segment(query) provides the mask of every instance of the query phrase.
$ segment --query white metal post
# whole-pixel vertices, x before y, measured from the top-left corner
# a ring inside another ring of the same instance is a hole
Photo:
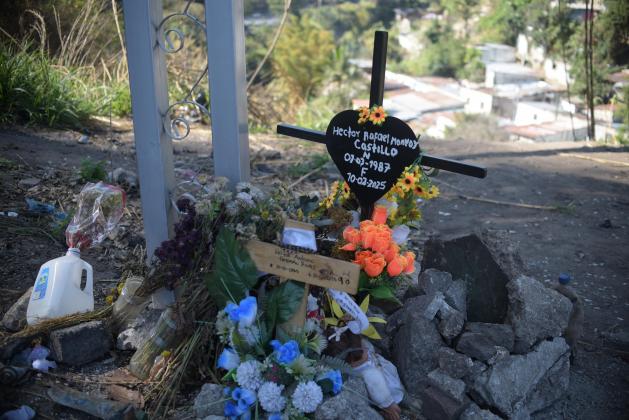
[[[232,183],[248,180],[250,175],[245,65],[245,45],[243,0],[205,0],[205,9],[210,91],[213,152],[215,175],[227,177]]]
[[[170,196],[174,183],[173,156],[171,140],[164,131],[162,119],[168,107],[167,72],[164,53],[158,46],[158,35],[156,30],[163,16],[162,0],[123,0],[124,11],[125,35],[132,104],[137,166],[139,175],[145,238],[149,260],[160,243],[170,237],[174,215]]]

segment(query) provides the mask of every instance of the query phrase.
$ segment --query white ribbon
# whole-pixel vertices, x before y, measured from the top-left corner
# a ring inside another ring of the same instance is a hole
[[[339,291],[335,289],[327,289],[332,297],[347,314],[351,315],[355,319],[347,323],[347,325],[350,331],[355,334],[359,334],[369,327],[369,321],[367,317],[363,312],[358,304],[345,292]]]
[[[334,331],[334,334],[330,335],[328,338],[329,341],[333,340],[333,339],[338,342],[343,334],[348,328],[349,330],[349,326],[345,326],[343,327],[333,327]]]

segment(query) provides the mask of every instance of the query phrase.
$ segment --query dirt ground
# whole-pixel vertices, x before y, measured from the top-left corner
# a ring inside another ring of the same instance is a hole
[[[571,273],[575,287],[585,303],[585,324],[580,353],[571,371],[571,383],[568,397],[538,418],[587,419],[629,419],[629,149],[586,146],[582,143],[559,143],[545,144],[485,142],[470,139],[453,141],[428,140],[422,143],[423,152],[487,166],[487,179],[476,179],[441,171],[434,179],[443,195],[425,206],[423,229],[416,240],[420,244],[432,235],[462,235],[479,228],[502,229],[517,243],[530,275],[549,284],[554,283],[560,272]],[[83,186],[77,178],[78,167],[84,158],[109,161],[107,168],[135,169],[134,151],[129,123],[123,120],[111,134],[105,130],[91,136],[88,144],[78,144],[79,132],[21,129],[0,130],[0,211],[16,211],[19,217],[0,224],[0,315],[33,283],[40,264],[65,252],[63,237],[49,234],[49,217],[32,215],[25,211],[24,197],[33,197],[65,209],[71,208],[73,197]],[[325,153],[325,146],[275,136],[252,136],[252,181],[267,184],[278,178],[292,184],[309,170],[307,164]],[[138,191],[130,191],[129,209],[117,238],[85,254],[83,258],[94,266],[97,302],[102,305],[104,298],[119,276],[130,250],[142,244],[141,215]],[[211,150],[206,129],[194,129],[191,138],[175,145],[175,165],[178,175],[189,169],[201,174],[212,174]],[[324,191],[339,174],[332,163],[292,187],[299,192]],[[32,188],[19,181],[35,177],[41,182]],[[72,418],[62,412],[50,406],[53,418]],[[122,364],[115,356],[111,366]],[[0,412],[10,407],[0,403]]]

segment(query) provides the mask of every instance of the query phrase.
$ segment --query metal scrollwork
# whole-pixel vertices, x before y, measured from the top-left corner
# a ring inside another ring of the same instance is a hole
[[[169,105],[163,119],[163,126],[166,132],[173,140],[178,141],[184,140],[189,134],[191,129],[190,125],[191,119],[185,113],[191,108],[195,108],[209,118],[211,114],[204,104],[198,103],[194,95],[194,92],[208,72],[208,65],[197,79],[184,98]],[[174,27],[167,27],[168,23],[176,18],[183,18],[192,22],[205,33],[206,24],[188,11],[193,0],[188,0],[182,12],[170,14],[162,19],[157,29],[159,35],[158,40],[159,47],[165,52],[169,54],[174,54],[182,50],[185,45],[185,35],[183,31]]]

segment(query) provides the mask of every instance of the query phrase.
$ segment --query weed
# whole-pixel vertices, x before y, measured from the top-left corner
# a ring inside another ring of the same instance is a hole
[[[82,161],[80,167],[80,177],[83,182],[88,182],[107,181],[107,173],[104,167],[105,163],[104,161],[93,161],[89,158]]]
[[[319,153],[310,156],[308,160],[303,163],[295,164],[288,168],[288,175],[292,177],[299,177],[304,175],[313,170],[326,164],[330,161],[330,156],[326,153]]]

